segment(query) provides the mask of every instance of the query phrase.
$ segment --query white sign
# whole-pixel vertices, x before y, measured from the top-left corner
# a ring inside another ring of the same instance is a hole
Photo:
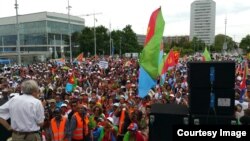
[[[125,57],[130,58],[131,57],[131,53],[125,53]]]
[[[106,69],[108,68],[108,62],[106,61],[100,61],[98,65],[99,65],[99,67],[103,69],[103,68]]]

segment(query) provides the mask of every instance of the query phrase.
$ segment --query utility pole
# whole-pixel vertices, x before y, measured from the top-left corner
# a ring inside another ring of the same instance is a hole
[[[20,43],[19,30],[19,26],[18,11],[18,7],[17,0],[15,0],[15,4],[16,14],[16,29],[17,37],[16,46],[17,46],[16,50],[18,55],[18,65],[21,65],[21,60],[20,47]]]
[[[96,35],[95,22],[98,20],[94,17],[97,15],[103,14],[101,13],[94,13],[96,12],[88,14],[82,15],[79,16],[93,16],[94,18],[94,30],[93,28],[94,32],[94,54],[96,57]]]
[[[109,25],[110,31],[109,29],[110,35],[110,56],[112,56],[112,43],[111,30],[111,22]]]
[[[225,18],[225,36],[224,40],[223,49],[225,52],[227,49],[227,45],[226,32],[227,18]]]
[[[72,51],[71,38],[71,29],[70,22],[71,24],[70,13],[70,9],[72,8],[69,4],[69,0],[68,1],[68,8],[67,6],[68,12],[68,32],[69,40],[70,54],[70,62],[72,62]]]

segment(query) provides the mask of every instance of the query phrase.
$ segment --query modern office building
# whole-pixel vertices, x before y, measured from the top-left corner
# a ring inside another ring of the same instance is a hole
[[[195,0],[191,5],[191,9],[190,28],[190,38],[188,39],[192,40],[195,37],[203,41],[208,45],[210,45],[214,44],[215,32],[215,25],[216,3],[212,0]]]
[[[35,13],[24,15],[19,15],[19,27],[20,47],[21,53],[26,52],[42,52],[49,53],[53,50],[57,49],[57,52],[65,51],[65,52],[69,51],[68,38],[69,38],[68,33],[80,32],[85,26],[85,20],[79,17],[70,15],[70,17],[66,14],[57,13],[51,12],[38,12],[40,13]],[[0,54],[6,53],[16,52],[17,31],[16,28],[16,16],[11,16],[13,17],[8,17],[0,18]],[[74,43],[71,44],[74,45]],[[70,27],[69,25],[70,22]]]

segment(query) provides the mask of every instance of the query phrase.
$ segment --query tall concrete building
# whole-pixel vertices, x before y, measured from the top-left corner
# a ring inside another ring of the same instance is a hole
[[[212,0],[195,0],[191,5],[191,9],[190,28],[190,38],[188,39],[192,40],[194,36],[195,38],[196,36],[199,40],[200,39],[206,43],[206,45],[210,45],[214,43],[215,33],[215,25],[216,3]]]

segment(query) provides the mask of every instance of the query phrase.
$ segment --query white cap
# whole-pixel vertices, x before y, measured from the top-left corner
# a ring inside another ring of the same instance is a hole
[[[113,125],[114,121],[112,117],[108,117],[107,120],[109,120]]]
[[[76,89],[76,90],[73,91],[79,93],[79,92],[80,91]]]
[[[61,106],[61,109],[63,107],[67,107],[67,104],[63,103]]]
[[[125,99],[125,96],[124,95],[120,95],[120,99],[123,98]]]
[[[174,94],[170,94],[170,97],[175,97]]]
[[[119,107],[121,105],[118,103],[114,103],[113,106],[115,106]]]
[[[237,76],[237,80],[240,81],[242,80],[242,77],[241,76]]]

